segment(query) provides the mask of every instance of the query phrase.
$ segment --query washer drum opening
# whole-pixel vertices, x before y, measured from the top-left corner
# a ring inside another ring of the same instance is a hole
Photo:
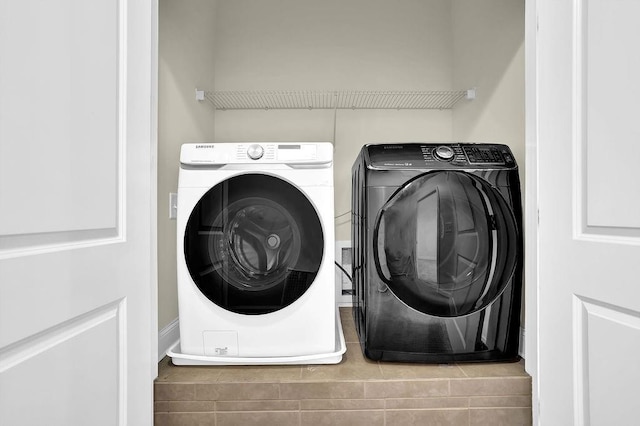
[[[312,284],[318,272],[323,256],[324,242],[321,223],[314,207],[301,191],[284,180],[265,174],[243,174],[231,178],[214,186],[198,201],[188,220],[184,237],[184,253],[187,267],[195,284],[208,299],[217,305],[233,312],[245,314],[263,314],[276,311],[289,305],[303,295]]]

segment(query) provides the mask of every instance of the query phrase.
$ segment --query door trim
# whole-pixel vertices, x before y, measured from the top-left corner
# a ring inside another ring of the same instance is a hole
[[[537,155],[538,150],[537,139],[538,135],[537,92],[537,43],[538,21],[537,12],[538,8],[537,0],[525,1],[525,145],[524,236],[524,258],[525,334],[524,347],[525,369],[532,378],[532,417],[534,426],[539,423],[539,382],[538,375],[539,367],[538,344],[538,203],[537,170],[538,166]]]

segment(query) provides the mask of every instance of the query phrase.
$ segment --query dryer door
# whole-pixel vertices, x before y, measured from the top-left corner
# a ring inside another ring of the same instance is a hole
[[[264,314],[282,309],[301,297],[314,281],[322,260],[324,243],[321,223],[317,212],[305,195],[293,185],[273,176],[261,174],[243,174],[231,178],[213,187],[199,200],[189,218],[184,235],[184,253],[188,269],[195,284],[208,299],[224,309],[241,314]]]
[[[412,180],[397,191],[382,208],[377,218],[374,233],[374,259],[378,273],[389,289],[407,305],[424,313],[446,317],[462,316],[478,311],[492,302],[502,293],[513,275],[519,250],[519,239],[513,213],[503,196],[487,182],[469,173],[456,171],[437,171],[424,174]]]

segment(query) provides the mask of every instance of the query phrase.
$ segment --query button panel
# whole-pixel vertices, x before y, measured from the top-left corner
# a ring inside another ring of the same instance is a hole
[[[249,159],[256,161],[257,160],[274,160],[275,156],[276,146],[273,144],[268,144],[264,145],[260,144],[238,144],[236,148],[235,159],[241,161]]]
[[[421,145],[421,150],[423,159],[426,165],[433,165],[434,162],[443,161],[451,162],[453,164],[457,164],[461,165],[468,164],[464,153],[460,145],[443,145],[437,146]],[[442,148],[446,148],[448,151],[448,158],[443,158],[438,152],[438,150],[442,150]]]
[[[505,160],[501,152],[497,147],[493,146],[484,146],[480,147],[476,146],[465,146],[464,151],[468,160],[470,164],[505,164]]]

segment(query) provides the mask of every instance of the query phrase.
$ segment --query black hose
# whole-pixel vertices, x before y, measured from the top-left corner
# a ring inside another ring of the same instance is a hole
[[[353,280],[349,273],[339,264],[336,262],[334,262],[337,267],[344,273],[349,280],[349,281],[353,282]]]

